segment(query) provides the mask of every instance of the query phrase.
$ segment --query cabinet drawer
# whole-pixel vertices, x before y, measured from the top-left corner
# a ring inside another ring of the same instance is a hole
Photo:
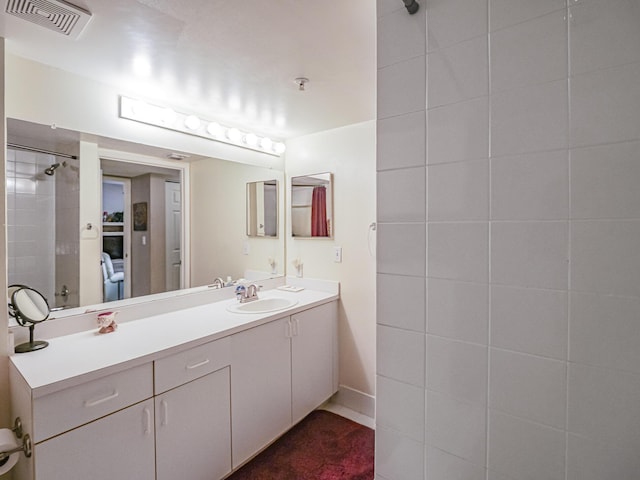
[[[152,372],[152,365],[150,363],[98,379],[35,399],[33,403],[33,411],[34,439],[36,443],[84,424],[153,396]]]
[[[230,338],[226,337],[191,349],[156,361],[154,370],[155,380],[155,394],[159,394],[215,371],[226,366],[230,365]]]

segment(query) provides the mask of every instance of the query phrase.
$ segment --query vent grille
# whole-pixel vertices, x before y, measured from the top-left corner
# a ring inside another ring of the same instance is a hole
[[[9,14],[72,38],[77,38],[81,33],[91,18],[91,13],[68,3],[62,0],[8,0],[5,11]]]

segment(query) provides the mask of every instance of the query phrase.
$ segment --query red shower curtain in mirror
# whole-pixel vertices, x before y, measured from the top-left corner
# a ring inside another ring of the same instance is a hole
[[[315,186],[312,195],[311,220],[311,236],[325,237],[328,236],[326,209],[326,188],[323,186]]]

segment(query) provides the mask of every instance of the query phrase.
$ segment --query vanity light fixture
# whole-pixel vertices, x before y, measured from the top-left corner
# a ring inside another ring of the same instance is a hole
[[[260,136],[252,132],[243,131],[234,127],[226,127],[216,122],[204,119],[192,114],[182,113],[161,105],[153,104],[121,95],[119,116],[122,118],[204,138],[254,150],[271,155],[278,156],[282,155],[286,149],[286,145],[281,142],[274,142],[270,137]]]

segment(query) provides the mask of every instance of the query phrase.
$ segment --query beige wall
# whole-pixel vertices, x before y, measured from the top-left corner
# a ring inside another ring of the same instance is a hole
[[[147,231],[132,231],[131,246],[132,253],[131,257],[132,261],[131,271],[132,279],[132,297],[162,292],[166,290],[165,249],[165,182],[164,178],[151,174],[147,174],[132,179],[132,204],[147,202]]]
[[[192,261],[191,284],[195,286],[210,283],[217,277],[231,276],[234,280],[244,276],[246,270],[270,272],[269,257],[274,258],[276,262],[277,274],[284,275],[284,221],[281,215],[278,227],[279,231],[278,238],[246,238],[246,183],[250,182],[275,179],[279,181],[279,211],[284,213],[284,175],[282,171],[266,168],[262,168],[214,159],[205,159],[191,163],[191,257]],[[248,243],[249,255],[243,255],[244,242]]]
[[[376,217],[375,160],[375,122],[367,122],[301,137],[288,141],[285,165],[288,186],[292,176],[330,172],[334,173],[334,217],[335,235],[333,239],[303,239],[290,237],[290,212],[287,213],[287,275],[296,275],[291,262],[298,257],[303,263],[303,277],[340,280],[341,290],[340,329],[340,384],[371,395],[375,395],[375,306],[375,259],[369,250],[375,251],[375,234],[369,227]],[[336,246],[343,247],[343,263],[333,263],[333,251]]]

